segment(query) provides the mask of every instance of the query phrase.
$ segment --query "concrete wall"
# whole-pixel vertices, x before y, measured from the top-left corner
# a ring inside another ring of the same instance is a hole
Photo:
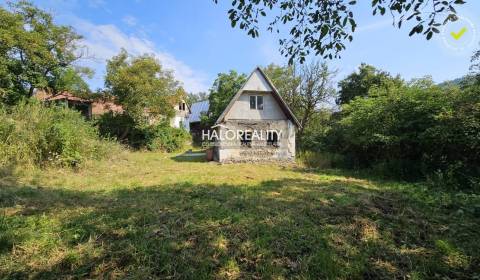
[[[289,162],[295,160],[295,125],[289,120],[236,120],[234,121],[227,121],[217,128],[218,134],[223,141],[219,141],[215,150],[215,160],[223,163],[236,162],[253,162],[276,161],[284,161]],[[232,140],[225,140],[229,138],[228,130],[235,131],[242,130],[247,130],[251,131],[255,130],[260,134],[261,132],[264,139],[252,140],[251,146],[242,146],[240,140],[236,139]],[[266,134],[268,130],[275,130],[280,132],[277,147],[271,146],[267,146],[267,138]]]

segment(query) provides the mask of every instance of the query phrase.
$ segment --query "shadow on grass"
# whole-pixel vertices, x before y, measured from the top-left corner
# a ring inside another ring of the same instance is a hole
[[[1,205],[5,212],[2,219],[2,236],[8,237],[0,253],[0,277],[12,279],[19,278],[53,279],[66,278],[131,278],[135,279],[162,278],[184,279],[237,278],[404,278],[408,276],[432,277],[445,276],[452,278],[475,276],[478,259],[477,231],[466,231],[461,239],[454,241],[455,233],[449,227],[457,226],[456,222],[440,213],[425,213],[425,204],[395,191],[371,189],[356,180],[326,182],[298,179],[285,179],[263,182],[255,186],[231,185],[197,185],[185,183],[171,185],[145,186],[96,192],[14,185],[0,189]],[[479,221],[465,216],[466,221],[473,224]]]
[[[207,162],[206,157],[206,153],[204,152],[185,152],[185,153],[171,157],[171,159],[177,162]]]

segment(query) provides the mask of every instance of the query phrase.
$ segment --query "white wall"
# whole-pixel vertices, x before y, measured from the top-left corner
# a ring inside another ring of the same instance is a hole
[[[255,70],[251,75],[249,79],[246,83],[243,88],[244,91],[273,91],[273,90],[263,76],[259,71],[260,70]]]
[[[287,118],[277,101],[274,97],[271,92],[258,92],[252,93],[250,92],[246,93],[244,92],[234,104],[231,109],[226,116],[226,120],[242,120],[246,119],[251,120],[286,120]],[[263,95],[263,110],[250,109],[250,95]]]

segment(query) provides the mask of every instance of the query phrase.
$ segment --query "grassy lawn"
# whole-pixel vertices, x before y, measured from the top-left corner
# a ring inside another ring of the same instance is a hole
[[[381,181],[336,171],[307,170],[300,166],[258,165],[222,165],[189,160],[167,154],[137,152],[120,155],[113,161],[97,162],[82,170],[2,171],[0,182],[0,278],[8,279],[117,278],[146,279],[158,278],[179,279],[232,279],[271,278],[275,279],[362,278],[480,278],[480,196],[458,195],[430,189],[423,185]]]

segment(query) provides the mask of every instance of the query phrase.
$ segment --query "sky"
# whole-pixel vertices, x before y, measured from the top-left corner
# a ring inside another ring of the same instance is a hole
[[[84,37],[81,43],[88,51],[86,57],[79,63],[94,68],[95,76],[87,81],[93,90],[103,87],[106,60],[117,54],[122,47],[135,56],[146,53],[155,55],[166,69],[173,70],[176,78],[181,81],[188,92],[208,91],[218,73],[226,72],[231,69],[247,74],[257,66],[263,66],[273,63],[284,65],[287,61],[279,52],[278,35],[261,29],[260,38],[251,38],[243,31],[231,27],[227,14],[231,1],[221,1],[217,5],[211,0],[134,0],[130,1],[86,0],[38,0],[33,3],[51,13],[57,23],[71,26]],[[407,80],[429,75],[437,82],[454,79],[467,74],[473,50],[480,49],[480,1],[469,0],[457,11],[461,18],[459,22],[445,27],[441,34],[428,41],[423,37],[408,37],[409,28],[396,29],[392,25],[392,18],[388,13],[384,16],[371,16],[369,1],[361,1],[354,10],[358,25],[353,42],[346,44],[347,49],[341,53],[341,59],[327,60],[330,66],[338,71],[337,81],[354,71],[362,62],[370,64],[395,75],[399,74]],[[464,26],[466,30],[460,40],[453,39],[450,32],[460,33]],[[0,0],[0,5],[5,5],[5,0]],[[321,57],[309,57],[310,61]]]

